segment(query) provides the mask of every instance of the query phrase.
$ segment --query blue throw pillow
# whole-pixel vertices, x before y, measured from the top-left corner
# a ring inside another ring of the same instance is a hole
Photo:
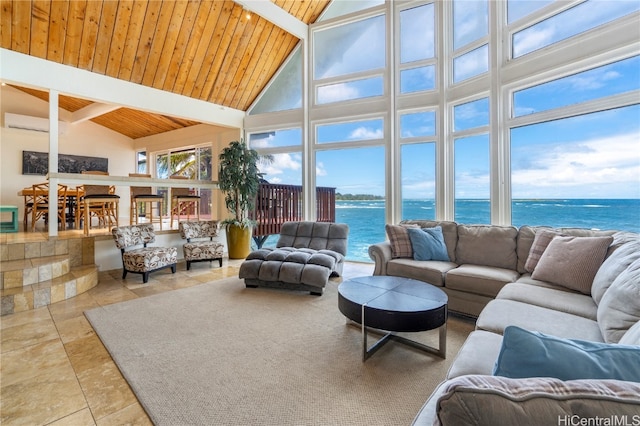
[[[543,377],[551,377],[563,380],[592,379],[610,379],[640,382],[640,346],[601,343],[581,340],[565,339],[527,330],[514,326],[507,326],[505,330],[501,349],[494,368],[494,375],[512,378]]]
[[[429,260],[450,261],[443,235],[442,228],[439,226],[429,228],[409,228],[407,229],[413,250],[413,258],[416,260]]]

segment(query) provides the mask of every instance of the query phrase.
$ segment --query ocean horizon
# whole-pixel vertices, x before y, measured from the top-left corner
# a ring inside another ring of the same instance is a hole
[[[640,199],[517,199],[512,201],[512,225],[519,228],[524,225],[559,227],[573,227],[604,230],[632,231],[640,234]],[[385,240],[385,199],[374,199],[370,200],[336,200],[336,222],[349,224],[349,234],[347,260],[365,262],[372,262],[368,255],[368,246]],[[490,224],[490,202],[485,199],[456,200],[454,221],[461,224]],[[402,219],[435,220],[435,200],[404,199]],[[263,247],[275,247],[278,235],[271,235],[265,243]]]

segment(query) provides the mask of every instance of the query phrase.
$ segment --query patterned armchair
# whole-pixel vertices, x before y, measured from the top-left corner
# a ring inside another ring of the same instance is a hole
[[[172,272],[175,273],[177,260],[177,249],[174,247],[147,247],[147,244],[155,242],[155,235],[152,224],[141,224],[132,226],[114,227],[112,231],[116,246],[121,250],[123,265],[123,274],[122,278],[125,279],[128,272],[143,274],[143,284],[148,282],[149,273],[163,268],[170,267]],[[133,248],[137,246],[143,246],[138,248]]]
[[[212,239],[218,235],[218,221],[186,221],[179,223],[179,229],[182,238],[188,240],[183,246],[184,257],[186,262],[187,271],[189,270],[192,262],[209,261],[218,260],[220,266],[222,266],[223,250],[224,245]]]

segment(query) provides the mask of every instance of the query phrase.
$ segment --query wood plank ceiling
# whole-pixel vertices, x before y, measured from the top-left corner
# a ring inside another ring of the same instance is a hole
[[[75,0],[68,1],[32,0],[1,0],[0,47],[108,76],[232,108],[246,111],[300,40],[253,12],[249,18],[242,6],[230,0]],[[196,124],[192,121],[120,108],[91,120],[134,139]],[[306,24],[314,22],[331,0],[270,0],[275,4]],[[73,113],[92,102],[61,96],[60,107]],[[29,93],[48,100],[48,93],[30,89]]]

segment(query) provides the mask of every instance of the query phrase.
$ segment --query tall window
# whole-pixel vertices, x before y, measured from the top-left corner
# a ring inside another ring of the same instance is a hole
[[[315,91],[315,104],[325,104],[380,96],[384,95],[384,81],[382,73],[386,64],[385,19],[384,15],[380,15],[313,32],[313,79],[318,83],[314,85]]]
[[[400,93],[409,93],[435,89],[435,5],[431,3],[403,10],[400,13]]]
[[[636,1],[628,1],[588,0],[565,11],[559,13],[517,32],[513,36],[513,57],[518,57],[553,44],[589,30],[606,23],[640,10],[640,3]]]
[[[298,109],[302,107],[302,50],[298,47],[291,56],[284,66],[279,72],[276,77],[249,112],[249,114],[254,115],[263,113]]]
[[[323,150],[316,153],[315,173],[317,186],[336,188],[336,222],[348,224],[350,229],[348,244],[347,259],[356,260],[368,260],[368,247],[372,244],[385,240],[385,213],[384,146],[373,147],[345,149]],[[356,170],[357,167],[357,173],[348,173]]]
[[[392,2],[332,2],[331,12],[310,27],[309,95],[303,114],[270,114],[268,132],[300,126],[301,145],[265,145],[265,152],[284,154],[280,163],[301,164],[301,181],[339,188],[337,192],[368,197],[354,217],[368,218],[376,206],[385,205],[377,220],[398,222],[402,219],[431,218],[469,223],[521,224],[601,227],[640,231],[638,208],[640,177],[638,135],[640,99],[640,41],[636,35],[640,4],[636,1],[468,0]],[[360,231],[380,241],[385,237],[353,223],[349,239],[361,240]],[[248,116],[244,126],[264,132],[265,117]],[[349,255],[365,261],[369,260],[365,252],[354,248]],[[337,211],[341,214],[350,211],[341,204]],[[609,197],[617,202],[595,202]],[[587,200],[579,209],[577,199]]]
[[[555,226],[637,230],[640,226],[640,181],[638,177],[640,166],[640,105],[621,108],[515,128],[511,132],[512,195],[512,223],[517,226],[538,223]]]
[[[401,149],[400,153],[401,175],[401,189],[402,209],[401,218],[406,219],[435,219],[436,214],[435,205],[436,178],[435,173],[435,153],[436,115],[435,111],[419,111],[417,112],[407,112],[400,115],[400,131]]]
[[[477,100],[458,105],[453,108],[454,121],[455,195],[455,220],[464,223],[490,223],[490,184],[489,137],[487,132],[489,123],[489,98],[482,98]]]
[[[488,29],[488,0],[453,0],[453,82],[457,83],[488,71],[489,47],[487,43]]]

